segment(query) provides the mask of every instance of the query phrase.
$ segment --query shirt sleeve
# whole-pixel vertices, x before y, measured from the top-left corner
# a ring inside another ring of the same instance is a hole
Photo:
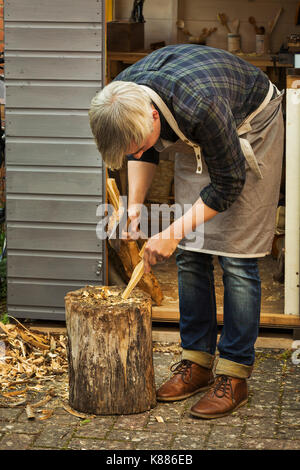
[[[154,149],[154,147],[152,147],[150,148],[141,155],[143,156],[139,159],[136,159],[132,154],[127,156],[128,161],[140,161],[153,163],[157,165],[159,164],[159,152]]]
[[[242,151],[236,127],[234,118],[228,103],[224,98],[217,97],[212,100],[201,100],[200,106],[194,115],[193,120],[194,121],[192,135],[193,140],[200,144],[203,156],[207,165],[211,183],[201,190],[200,196],[205,204],[218,212],[222,212],[228,209],[234,202],[240,194],[245,183],[245,158]]]

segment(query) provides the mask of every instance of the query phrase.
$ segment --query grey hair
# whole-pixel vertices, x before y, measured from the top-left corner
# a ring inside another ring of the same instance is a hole
[[[147,93],[137,84],[132,82],[118,81],[114,81],[102,89],[92,100],[89,112],[90,124],[98,149],[107,166],[112,169],[119,169],[122,167],[125,155],[129,153],[129,149],[133,144],[139,146],[146,140],[153,130],[153,117],[152,113],[151,100]]]

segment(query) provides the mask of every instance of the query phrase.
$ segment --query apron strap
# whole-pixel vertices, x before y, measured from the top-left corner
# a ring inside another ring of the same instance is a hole
[[[238,128],[237,130],[238,136],[240,136],[252,130],[251,121],[268,105],[272,97],[274,90],[274,86],[270,80],[269,82],[269,89],[267,94],[265,98],[258,108],[248,116]],[[242,150],[246,160],[249,166],[259,179],[263,179],[263,177],[258,164],[256,157],[254,153],[251,145],[248,140],[240,137],[239,139]],[[281,94],[280,93],[276,87],[277,94]]]
[[[193,147],[197,161],[197,168],[196,173],[202,174],[202,169],[201,150],[200,146],[192,142],[188,139],[185,136],[181,131],[174,117],[162,99],[152,88],[144,85],[138,85],[143,88],[160,110],[170,126],[180,139],[189,146]],[[269,80],[269,89],[265,98],[258,108],[247,117],[237,129],[238,137],[252,130],[251,122],[269,103],[272,97],[274,90],[274,84]],[[251,145],[248,140],[240,137],[239,138],[242,151],[249,166],[259,179],[263,179],[259,166]],[[276,87],[275,87],[278,95],[281,94]]]
[[[188,139],[186,137],[182,132],[179,127],[174,117],[167,106],[158,94],[154,90],[147,86],[143,85],[138,85],[143,88],[160,110],[170,126],[180,139],[185,143],[193,148],[196,156],[197,162],[197,168],[196,173],[202,174],[202,169],[201,150],[200,146],[192,142]]]
[[[267,94],[265,98],[258,108],[248,116],[247,117],[238,128],[237,132],[239,136],[251,131],[252,128],[250,124],[253,119],[268,105],[272,97],[274,91],[274,87],[273,83],[269,80],[269,89]],[[280,94],[277,88],[276,89],[278,94]]]

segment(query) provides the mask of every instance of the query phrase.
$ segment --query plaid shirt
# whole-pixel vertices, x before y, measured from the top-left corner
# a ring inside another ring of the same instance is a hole
[[[200,195],[204,203],[219,212],[226,210],[237,199],[243,188],[245,181],[245,160],[236,130],[243,120],[260,105],[267,93],[269,85],[269,79],[261,70],[226,51],[204,46],[182,44],[164,47],[152,53],[120,73],[115,80],[129,81],[149,86],[158,93],[174,116],[180,129],[187,138],[200,145],[210,175],[211,183],[202,190]],[[161,138],[175,142],[178,138],[160,112],[161,124]],[[159,162],[158,153],[152,148],[143,154],[141,161]],[[135,157],[128,156],[129,161]]]

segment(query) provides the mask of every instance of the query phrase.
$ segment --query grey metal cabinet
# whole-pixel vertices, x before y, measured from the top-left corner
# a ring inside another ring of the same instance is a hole
[[[89,129],[88,110],[91,99],[104,84],[104,0],[6,0],[5,6],[6,147],[7,239],[8,285],[8,312],[18,318],[53,319],[64,320],[64,294],[87,284],[102,284],[106,282],[106,258],[104,241],[96,237],[96,226],[99,221],[96,212],[98,205],[102,203],[105,186],[105,169]]]

